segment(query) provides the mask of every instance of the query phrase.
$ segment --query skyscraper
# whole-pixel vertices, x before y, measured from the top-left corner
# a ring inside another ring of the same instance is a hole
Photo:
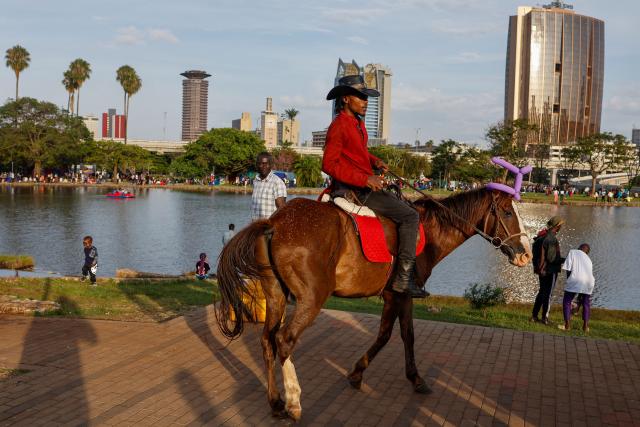
[[[118,115],[115,108],[110,108],[107,112],[102,114],[102,139],[124,139],[126,134],[125,123],[125,115]]]
[[[185,77],[182,83],[183,87],[182,136],[182,141],[192,141],[207,130],[208,92],[208,88],[209,82],[205,79],[212,76],[204,71],[194,70],[190,70],[180,74]]]
[[[345,63],[339,58],[338,66],[334,83],[336,86],[340,78],[349,75],[362,75],[368,88],[377,89],[380,93],[380,97],[369,97],[367,111],[364,119],[369,139],[369,145],[377,145],[389,143],[390,121],[391,78],[392,74],[390,69],[380,64],[368,64],[362,69],[353,59],[351,63]],[[331,116],[335,118],[335,107]]]
[[[268,97],[266,100],[266,109],[261,114],[261,123],[260,134],[261,138],[265,141],[266,148],[272,148],[277,146],[277,127],[278,117],[276,113],[272,111],[272,98]]]
[[[640,129],[634,127],[632,130],[632,143],[636,145],[636,146],[640,148]]]
[[[249,112],[242,112],[241,114],[241,118],[232,120],[232,128],[235,129],[243,131],[251,131],[252,129],[251,116]]]
[[[561,1],[554,1],[542,7],[519,7],[517,15],[510,17],[507,49],[505,87],[505,121],[526,119],[540,128],[538,134],[527,142],[532,144],[565,145],[573,143],[578,138],[600,132],[604,69],[604,21],[574,13],[571,6]]]

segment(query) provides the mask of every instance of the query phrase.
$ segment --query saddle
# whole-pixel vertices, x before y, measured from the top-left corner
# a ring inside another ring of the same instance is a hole
[[[345,193],[344,196],[336,197],[332,197],[327,190],[321,194],[319,201],[331,203],[346,212],[350,217],[355,230],[360,242],[363,253],[366,259],[371,262],[382,263],[391,263],[397,254],[397,232],[395,223],[387,218],[377,216],[374,211],[366,206],[361,205],[355,196],[350,192]],[[419,225],[417,244],[416,247],[416,255],[419,255],[424,249],[426,241],[425,233],[422,224]]]

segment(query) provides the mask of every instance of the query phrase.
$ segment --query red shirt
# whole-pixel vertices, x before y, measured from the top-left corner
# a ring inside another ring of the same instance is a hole
[[[367,147],[368,136],[363,122],[355,117],[342,112],[332,122],[327,132],[322,165],[322,170],[336,180],[345,184],[357,187],[365,187],[369,176],[374,175],[372,167],[379,159],[368,152]]]

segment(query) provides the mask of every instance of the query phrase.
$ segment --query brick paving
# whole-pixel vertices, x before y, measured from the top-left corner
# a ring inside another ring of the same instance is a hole
[[[356,426],[360,425],[539,426],[640,425],[640,346],[622,342],[578,338],[424,321],[415,321],[416,352],[419,370],[435,391],[429,396],[415,395],[404,375],[403,348],[398,331],[365,373],[362,391],[350,389],[345,377],[355,361],[375,339],[379,318],[375,316],[325,310],[303,335],[294,356],[302,391],[302,425]],[[0,382],[0,425],[115,425],[119,426],[210,425],[291,425],[290,421],[271,418],[266,398],[264,372],[259,341],[260,326],[251,325],[240,339],[227,346],[217,329],[211,306],[161,324],[7,316],[0,316],[0,367],[25,369],[30,372]]]

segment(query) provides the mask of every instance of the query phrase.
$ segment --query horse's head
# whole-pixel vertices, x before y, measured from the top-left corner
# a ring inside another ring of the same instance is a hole
[[[521,218],[517,208],[517,203],[512,196],[503,192],[494,190],[488,190],[491,198],[490,207],[484,217],[484,226],[483,230],[489,237],[491,243],[509,257],[511,264],[521,267],[525,266],[532,258],[532,253],[528,238]]]

